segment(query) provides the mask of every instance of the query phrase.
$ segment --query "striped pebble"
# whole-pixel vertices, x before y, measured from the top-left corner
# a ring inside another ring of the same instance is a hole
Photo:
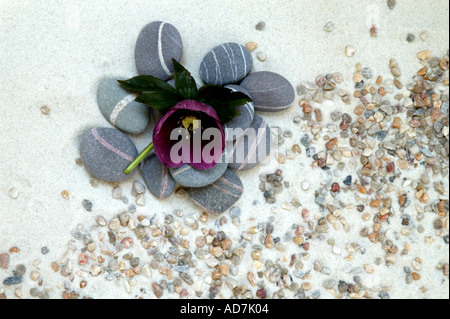
[[[211,169],[207,170],[198,170],[187,164],[182,166],[179,168],[169,168],[170,172],[175,181],[181,185],[186,187],[190,187],[194,188],[203,187],[210,184],[214,182],[218,179],[223,175],[227,168],[228,164],[225,160],[226,158],[225,153],[222,157],[222,162],[216,164],[216,166]]]
[[[122,88],[115,78],[105,78],[100,81],[97,90],[97,101],[100,109],[105,118],[113,125],[119,129],[128,133],[137,134],[144,132],[148,125],[150,118],[151,111],[150,108],[143,104],[135,102],[136,95],[129,92]]]
[[[291,106],[295,98],[295,92],[293,87],[289,81],[281,75],[267,71],[253,72],[239,84],[249,92],[253,100],[255,110],[265,112],[276,112],[285,110]]]
[[[171,24],[160,21],[155,21],[145,26],[140,33],[137,40],[135,50],[135,60],[138,73],[142,75],[150,75],[158,78],[164,81],[168,80],[174,71],[172,60],[173,59],[180,61],[182,54],[182,39],[177,29]]]
[[[111,128],[93,128],[85,133],[81,138],[80,149],[81,160],[88,171],[95,177],[101,180],[109,182],[119,182],[130,178],[135,170],[128,175],[123,172],[127,167],[137,156],[138,152],[132,140],[123,133],[118,130]]]
[[[239,171],[244,170],[248,170],[254,168],[270,154],[272,138],[270,129],[261,116],[255,114],[254,119],[250,127],[242,137],[233,143],[227,143],[227,147],[229,167],[231,169]]]
[[[140,168],[144,181],[151,193],[155,196],[160,199],[164,199],[168,197],[173,193],[175,189],[176,183],[170,174],[168,168],[162,165],[160,161],[156,155],[152,154],[146,158]]]
[[[254,107],[252,101],[238,107],[238,112],[239,110],[240,115],[232,119],[230,122],[226,123],[226,129],[227,133],[226,140],[231,141],[235,140],[241,137],[247,130],[250,126],[253,121],[254,115]],[[225,86],[235,92],[242,92],[250,97],[250,93],[243,88],[237,85],[229,85]]]
[[[215,85],[225,85],[241,81],[251,70],[253,63],[252,57],[249,51],[242,45],[235,43],[225,43],[216,47],[206,54],[201,63],[200,68],[200,76],[204,83]]]
[[[243,193],[243,184],[237,175],[232,170],[226,170],[226,172],[215,182],[205,187],[199,188],[192,188],[188,189],[188,194],[192,201],[204,211],[216,215],[218,215],[224,212],[234,205],[241,197]]]

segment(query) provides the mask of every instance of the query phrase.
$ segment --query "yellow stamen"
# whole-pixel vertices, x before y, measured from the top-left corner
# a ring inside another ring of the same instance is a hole
[[[194,130],[200,127],[200,125],[201,121],[196,118],[195,116],[191,115],[184,117],[181,121],[184,128],[188,130]]]

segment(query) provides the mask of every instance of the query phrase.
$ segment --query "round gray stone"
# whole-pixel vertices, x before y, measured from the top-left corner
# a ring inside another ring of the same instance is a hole
[[[111,128],[93,128],[86,132],[81,138],[80,149],[81,160],[88,171],[95,177],[101,180],[109,182],[119,182],[128,179],[133,175],[135,170],[128,175],[123,172],[127,167],[137,156],[138,152],[132,140],[126,135],[118,130]]]
[[[200,66],[200,76],[204,83],[215,85],[225,85],[239,82],[250,72],[253,64],[253,60],[249,51],[243,46],[237,43],[230,42],[219,45],[207,53],[203,59]]]
[[[244,170],[248,170],[254,168],[270,154],[272,138],[270,129],[267,124],[261,116],[255,114],[254,119],[250,127],[244,135],[233,143],[227,143],[227,148],[229,167],[231,169],[239,171]]]
[[[169,168],[170,172],[175,181],[181,185],[187,187],[194,187],[192,188],[202,187],[210,184],[214,182],[218,179],[223,175],[227,168],[228,164],[225,160],[226,158],[225,154],[223,154],[221,162],[216,164],[216,166],[211,169],[207,170],[198,170],[187,164],[182,166],[179,168]]]
[[[226,211],[240,199],[243,193],[243,184],[237,175],[232,171],[228,169],[219,179],[212,184],[201,188],[192,188],[188,189],[188,194],[192,201],[203,210],[214,215],[218,215]]]
[[[228,141],[232,141],[237,139],[241,137],[247,130],[250,126],[253,121],[254,115],[254,107],[252,102],[249,102],[244,105],[239,106],[238,109],[240,115],[234,118],[229,122],[225,124],[227,134],[225,139]],[[243,88],[237,85],[228,85],[225,87],[229,88],[235,92],[241,92],[251,97],[249,92]]]
[[[104,78],[99,82],[97,90],[97,100],[100,110],[106,119],[113,125],[119,129],[128,133],[137,134],[144,132],[148,125],[150,118],[151,111],[149,107],[141,103],[135,102],[136,95],[129,92],[120,86],[120,85],[115,78]]]
[[[137,40],[135,50],[135,60],[138,73],[142,75],[150,75],[158,78],[164,81],[168,80],[174,71],[172,60],[173,59],[180,61],[182,54],[182,40],[179,32],[173,25],[160,21],[154,21],[145,26],[140,33]]]
[[[168,168],[162,165],[162,164],[156,155],[153,153],[145,158],[140,168],[144,181],[151,193],[158,198],[163,199],[168,197],[174,192],[176,185],[175,181],[170,174]]]
[[[282,111],[290,107],[295,98],[295,92],[293,87],[289,81],[279,74],[267,71],[253,72],[239,84],[249,92],[253,100],[255,110],[265,112],[275,112]]]

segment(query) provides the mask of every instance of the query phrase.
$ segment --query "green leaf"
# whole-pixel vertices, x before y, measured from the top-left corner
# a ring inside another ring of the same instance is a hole
[[[159,79],[152,76],[146,75],[141,76],[137,76],[127,80],[117,80],[125,89],[135,92],[161,91],[165,91],[169,92],[173,94],[178,94],[176,90],[169,84]]]
[[[142,103],[148,106],[156,109],[164,114],[171,108],[183,99],[179,95],[175,94],[165,91],[154,91],[152,92],[144,93],[136,98],[135,101]]]
[[[175,84],[178,93],[186,99],[196,99],[197,95],[197,86],[195,81],[187,69],[186,69],[179,63],[174,59],[172,59],[173,64],[175,72],[174,74]]]
[[[216,112],[217,113],[222,124],[225,124],[232,120],[234,118],[242,114],[236,109],[238,108],[229,108],[217,107],[213,107]]]
[[[252,101],[247,95],[241,92],[235,92],[228,88],[220,86],[210,85],[205,85],[199,89],[198,93],[197,100],[210,106],[214,108],[218,115],[222,123],[225,124],[235,117],[241,114],[238,112],[237,107],[245,104]]]

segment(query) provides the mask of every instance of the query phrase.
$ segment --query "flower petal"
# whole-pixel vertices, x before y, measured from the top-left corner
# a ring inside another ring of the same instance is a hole
[[[213,168],[220,160],[225,148],[225,135],[223,127],[215,110],[211,107],[203,103],[193,100],[185,100],[178,103],[173,107],[159,120],[154,129],[153,134],[153,141],[155,153],[164,166],[174,168],[179,167],[185,164],[190,164],[194,168],[205,170]],[[190,146],[189,158],[182,152],[181,163],[174,163],[171,157],[171,151],[175,144],[180,142],[170,138],[172,132],[178,125],[180,113],[184,111],[184,113],[195,112],[203,112],[209,119],[205,125],[208,127],[219,129],[221,141],[216,141],[216,143],[220,143],[214,150],[220,147],[221,152],[210,154],[207,162],[203,155],[204,145],[215,142],[214,135],[211,141],[202,139],[202,155],[199,163],[194,160],[194,154]]]

